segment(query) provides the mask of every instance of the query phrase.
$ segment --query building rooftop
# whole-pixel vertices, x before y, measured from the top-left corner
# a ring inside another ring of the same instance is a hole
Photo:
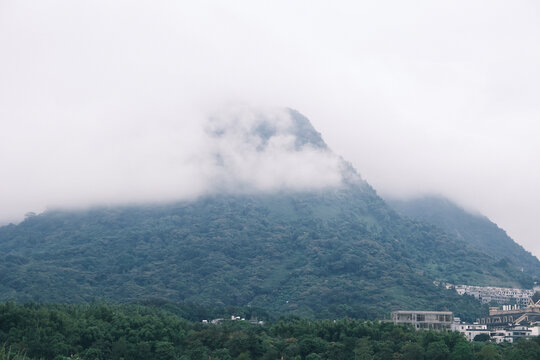
[[[453,313],[450,311],[426,311],[408,310],[397,310],[399,311],[395,311],[392,313],[403,314],[409,313],[424,314],[435,314],[448,315]]]

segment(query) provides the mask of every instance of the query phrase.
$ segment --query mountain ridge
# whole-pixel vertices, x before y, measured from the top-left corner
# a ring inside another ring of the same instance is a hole
[[[506,259],[512,263],[517,269],[523,268],[525,272],[537,279],[540,278],[540,260],[508,236],[506,232],[484,215],[468,211],[448,199],[441,196],[427,195],[407,200],[385,199],[385,201],[399,213],[410,218],[432,224],[470,244],[477,249],[501,260]]]
[[[520,286],[530,284],[532,279],[488,254],[482,263],[475,262],[483,253],[435,226],[405,218],[389,207],[349,164],[332,153],[344,170],[339,186],[322,186],[305,190],[290,188],[205,195],[195,200],[156,205],[104,207],[77,211],[53,210],[28,218],[20,224],[0,227],[0,275],[4,280],[0,285],[0,300],[77,303],[99,298],[120,302],[131,302],[154,298],[211,305],[257,306],[276,314],[292,313],[313,317],[336,317],[379,318],[393,310],[408,308],[432,310],[450,309],[463,318],[472,320],[486,310],[472,298],[435,286],[434,281],[461,283],[474,281],[486,284]],[[261,145],[266,143],[280,144],[297,152],[311,147],[309,139],[323,140],[314,129],[300,147],[285,122],[279,133],[262,127],[267,140],[243,134],[268,121],[271,117],[260,121],[254,120],[234,129],[234,137],[250,141],[246,149],[266,151]],[[305,128],[310,122],[304,117],[299,120]],[[227,137],[226,131],[222,129],[217,136]],[[326,144],[323,151],[330,151]]]

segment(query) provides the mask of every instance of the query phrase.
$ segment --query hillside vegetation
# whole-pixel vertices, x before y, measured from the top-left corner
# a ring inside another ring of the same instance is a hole
[[[0,344],[0,360],[65,360],[69,359],[90,360],[110,359],[115,360],[230,360],[234,359],[273,360],[281,359],[298,360],[311,360],[328,359],[338,360],[361,359],[390,360],[395,359],[413,360],[432,359],[489,360],[497,359],[532,360],[540,359],[540,339],[522,340],[515,344],[470,343],[459,333],[438,333],[431,331],[415,331],[412,327],[398,326],[388,323],[352,320],[325,320],[313,321],[294,318],[283,319],[272,324],[254,325],[246,321],[225,321],[219,324],[205,324],[188,321],[169,311],[154,307],[130,305],[107,305],[100,303],[84,305],[38,305],[34,304],[18,305],[7,303],[0,305]]]
[[[399,213],[412,219],[435,225],[449,234],[465,241],[472,247],[482,252],[509,264],[515,268],[523,271],[536,279],[540,279],[540,261],[530,253],[508,236],[506,232],[486,217],[479,214],[475,214],[467,211],[445,198],[434,196],[427,196],[409,200],[388,200],[389,204]]]
[[[403,219],[393,211],[367,186],[351,186],[342,189],[307,193],[287,193],[250,196],[223,196],[203,198],[194,202],[148,207],[107,208],[76,212],[52,211],[28,218],[20,224],[0,228],[1,275],[0,298],[6,300],[72,303],[102,298],[123,302],[152,298],[213,304],[259,306],[275,313],[292,312],[310,316],[376,318],[398,308],[451,309],[465,316],[482,311],[475,301],[433,286],[433,279],[465,284],[477,279],[498,284],[521,285],[530,281],[524,274],[497,264],[498,260],[481,254],[459,239],[449,236],[435,227]]]

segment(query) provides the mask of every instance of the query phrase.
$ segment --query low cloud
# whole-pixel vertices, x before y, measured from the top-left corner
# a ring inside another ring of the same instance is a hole
[[[286,190],[308,190],[340,185],[342,181],[341,169],[343,165],[341,159],[324,146],[308,142],[303,144],[298,137],[306,135],[296,133],[294,116],[292,112],[286,109],[262,111],[246,107],[222,112],[211,118],[206,127],[208,137],[208,157],[202,162],[207,163],[209,158],[213,160],[207,165],[209,169],[210,189],[240,192]]]
[[[331,152],[308,122],[308,134],[316,134],[315,143],[300,138],[293,114],[306,121],[301,115],[286,109],[258,109],[245,106],[222,108],[213,114],[192,114],[193,118],[175,125],[162,121],[125,123],[123,127],[112,126],[105,123],[90,125],[82,139],[78,134],[80,128],[43,130],[40,138],[33,138],[29,148],[18,156],[4,177],[4,186],[0,191],[4,200],[0,215],[9,220],[19,219],[27,211],[41,211],[45,208],[69,208],[105,204],[109,205],[192,199],[206,194],[266,192],[285,190],[311,190],[341,185],[344,164],[340,157]],[[33,150],[48,146],[50,151],[44,152]],[[20,181],[26,182],[26,186],[21,187]]]

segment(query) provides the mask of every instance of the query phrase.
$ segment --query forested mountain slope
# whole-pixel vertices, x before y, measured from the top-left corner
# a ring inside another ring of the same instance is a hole
[[[192,201],[176,202],[164,205],[95,208],[83,211],[50,211],[28,218],[20,224],[0,227],[0,300],[8,300],[71,303],[100,298],[123,302],[157,299],[215,305],[258,306],[273,314],[292,313],[317,317],[345,317],[372,318],[381,317],[395,309],[453,310],[464,319],[473,319],[482,311],[479,304],[470,297],[460,297],[454,292],[434,286],[433,280],[463,283],[521,286],[530,285],[532,279],[494,256],[487,255],[455,236],[449,235],[436,227],[401,217],[385,203],[367,183],[344,160],[340,160],[341,184],[306,190],[294,189],[224,193],[204,196]],[[287,136],[295,137],[293,152],[307,148],[328,153],[329,149],[307,119],[291,110],[292,125]],[[265,146],[276,146],[273,137],[277,130],[267,118],[249,129],[256,151],[264,151]],[[226,128],[213,127],[215,137],[227,137]],[[223,166],[227,166],[227,156],[216,156]]]
[[[348,188],[329,192],[261,195],[257,196],[222,196],[206,198],[195,202],[164,206],[97,209],[81,212],[50,212],[29,218],[17,226],[11,225],[0,229],[0,251],[4,255],[0,266],[3,281],[0,286],[1,299],[34,300],[46,302],[79,302],[102,297],[120,301],[135,301],[147,298],[161,298],[176,301],[193,301],[211,304],[229,304],[261,306],[277,312],[294,311],[309,314],[323,312],[329,307],[342,305],[343,309],[331,309],[367,318],[392,307],[431,306],[452,297],[431,285],[431,278],[440,275],[438,266],[452,268],[454,250],[463,252],[456,259],[462,259],[467,253],[442,234],[434,235],[433,230],[423,225],[401,221],[373,192],[355,188]],[[466,260],[461,264],[456,260],[456,267],[467,266]]]
[[[465,241],[470,245],[484,253],[502,261],[510,263],[513,267],[519,269],[523,268],[524,272],[536,278],[540,278],[540,261],[509,237],[504,230],[500,228],[486,217],[478,214],[470,213],[447,199],[435,196],[428,196],[409,200],[387,200],[389,204],[401,214],[413,219],[435,225],[457,238]]]

